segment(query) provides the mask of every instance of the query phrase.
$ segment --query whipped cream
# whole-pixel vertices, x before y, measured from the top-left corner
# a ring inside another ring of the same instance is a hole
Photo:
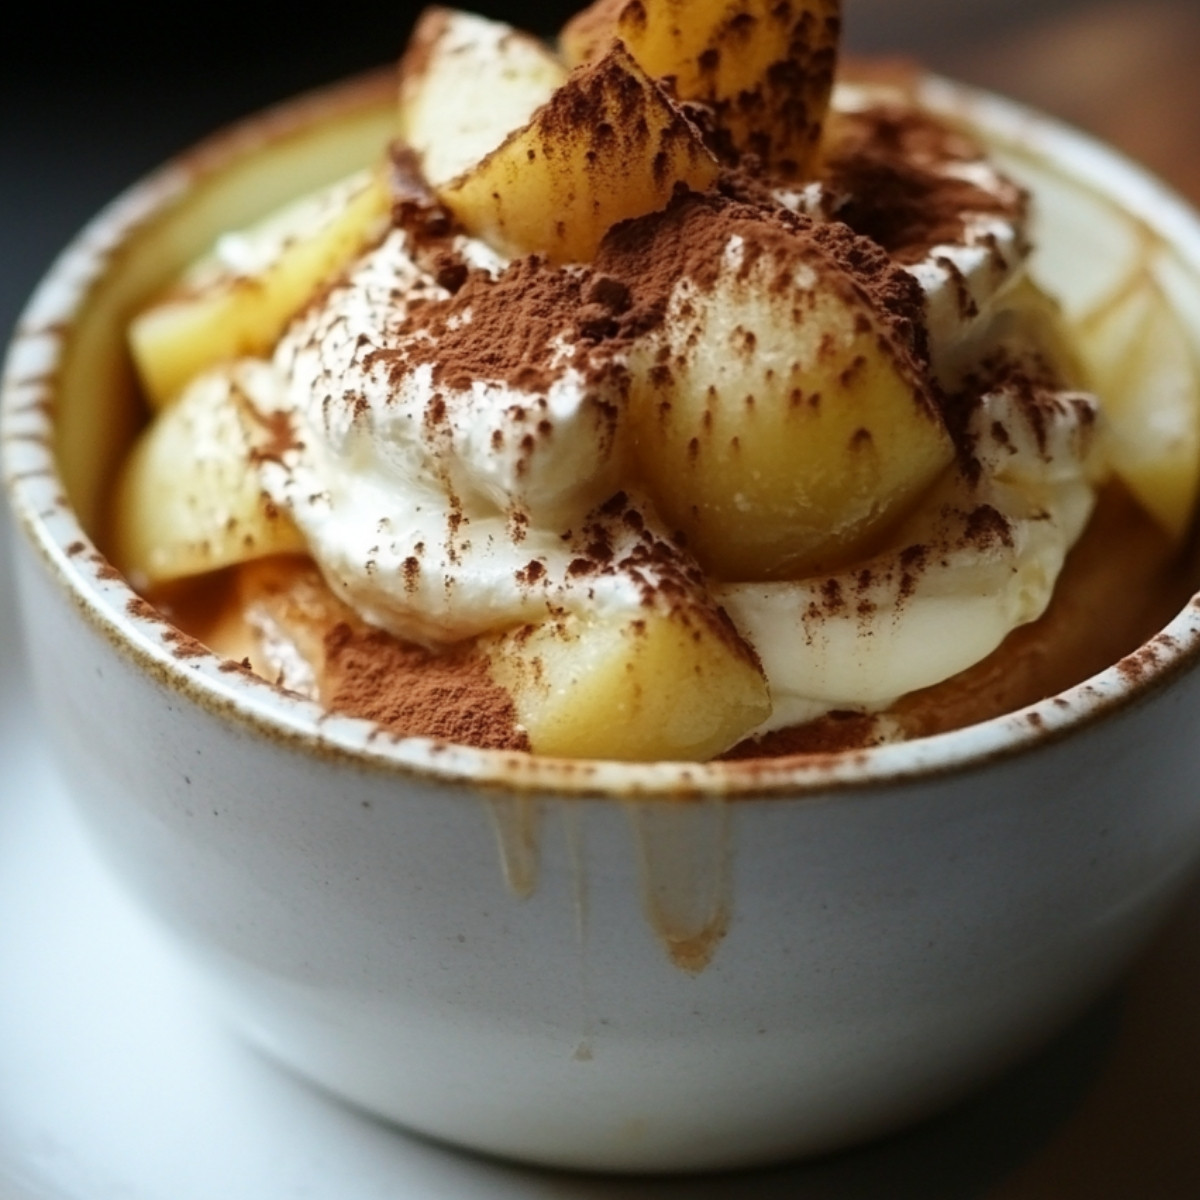
[[[398,371],[392,355],[426,334],[397,333],[412,306],[450,294],[418,266],[407,232],[397,228],[327,298],[292,326],[274,354],[274,375],[260,377],[248,397],[261,414],[291,421],[294,445],[261,466],[264,485],[275,501],[289,509],[332,588],[368,620],[404,638],[431,645],[446,644],[588,606],[634,611],[643,603],[644,579],[634,572],[579,570],[594,554],[588,546],[602,536],[612,560],[627,558],[650,536],[659,560],[679,561],[680,553],[653,521],[631,524],[621,511],[601,514],[595,507],[619,491],[623,463],[610,412],[620,397],[586,385],[579,369],[563,364],[549,388],[533,392],[481,378],[455,393],[436,386],[429,362]],[[459,237],[454,246],[473,265],[496,275],[504,264],[481,243]]]
[[[294,519],[332,589],[368,620],[405,639],[436,646],[588,609],[637,613],[664,584],[702,591],[725,611],[762,662],[775,709],[760,733],[839,709],[880,710],[909,692],[941,681],[983,659],[1014,628],[1043,613],[1066,555],[1093,511],[1097,470],[1094,402],[1084,395],[998,382],[974,406],[965,435],[974,448],[970,471],[957,466],[869,560],[837,573],[780,583],[705,582],[646,501],[624,491],[628,462],[620,427],[621,371],[594,371],[572,341],[567,314],[547,356],[548,379],[529,389],[483,376],[452,388],[434,378],[434,332],[420,324],[422,307],[451,297],[407,230],[396,227],[290,327],[248,398],[261,415],[290,425],[290,444],[260,462],[263,487]],[[941,383],[957,380],[971,367],[980,331],[1025,269],[1025,205],[1019,191],[983,160],[955,158],[924,166],[973,185],[988,203],[963,215],[959,240],[936,244],[907,268],[924,291],[931,363]],[[779,204],[823,221],[837,205],[821,185],[776,195]],[[481,242],[458,236],[452,250],[473,269],[498,277],[506,261]],[[865,95],[841,91],[838,99],[850,112],[867,107]],[[628,350],[609,355],[620,368]]]
[[[981,470],[973,486],[953,472],[893,537],[892,548],[839,574],[792,582],[716,585],[713,591],[738,628],[757,649],[771,687],[774,711],[759,733],[802,723],[834,710],[882,711],[909,693],[945,680],[984,659],[1014,628],[1038,618],[1048,606],[1067,552],[1084,530],[1095,506],[1096,412],[1094,398],[1078,393],[1029,395],[1003,387],[984,396],[969,422]]]

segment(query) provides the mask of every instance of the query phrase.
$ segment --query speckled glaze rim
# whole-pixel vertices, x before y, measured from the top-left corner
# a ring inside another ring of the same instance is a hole
[[[934,737],[841,754],[745,762],[632,764],[552,759],[396,737],[363,720],[338,716],[254,678],[212,654],[183,653],[169,624],[135,612],[135,594],[98,551],[65,499],[53,448],[56,378],[75,319],[122,244],[143,223],[186,198],[189,187],[276,140],[339,114],[384,103],[391,96],[389,72],[377,72],[288,101],[214,135],[133,186],[97,215],[55,261],[18,322],[7,357],[0,410],[0,466],[17,526],[84,619],[142,670],[209,711],[297,749],[352,766],[476,789],[613,798],[730,796],[803,800],[973,769],[1066,736],[1143,700],[1196,666],[1200,656],[1200,595],[1193,598],[1169,625],[1134,654],[1066,692],[1011,714]],[[1017,104],[940,79],[928,79],[920,88],[929,107],[964,120],[1000,149],[1022,147],[1114,202],[1174,247],[1181,262],[1200,282],[1200,216],[1155,178],[1097,141]]]

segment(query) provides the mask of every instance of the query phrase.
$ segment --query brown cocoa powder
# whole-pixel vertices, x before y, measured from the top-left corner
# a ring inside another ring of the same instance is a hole
[[[1004,199],[965,180],[945,174],[946,165],[979,158],[979,147],[964,134],[915,109],[882,106],[838,117],[838,133],[825,162],[824,179],[829,196],[827,215],[850,226],[888,252],[896,262],[907,265],[923,261],[936,246],[959,243],[965,234],[964,214],[988,213],[1008,217],[1021,217],[1028,200],[1018,189]]]
[[[470,647],[460,647],[437,653],[397,640],[381,630],[364,628],[343,620],[332,627],[324,637],[323,701],[333,710],[365,718],[401,736],[427,737],[489,749],[528,751],[528,738],[519,726],[510,696],[492,681],[487,662]]]
[[[743,741],[720,757],[722,761],[740,761],[765,758],[835,754],[867,748],[882,742],[878,719],[870,714],[834,711],[808,723],[773,731],[760,737]]]

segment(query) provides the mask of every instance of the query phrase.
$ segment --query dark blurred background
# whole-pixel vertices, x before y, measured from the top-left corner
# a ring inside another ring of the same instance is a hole
[[[0,82],[0,337],[6,336],[29,290],[57,250],[95,209],[159,161],[213,128],[286,95],[395,58],[421,5],[363,0],[306,10],[257,0],[209,0],[202,4],[121,5],[64,6],[35,2],[22,8],[22,40],[8,36]],[[844,0],[850,50],[918,56],[938,70],[1030,101],[1111,138],[1200,201],[1200,7],[1195,0]],[[466,7],[550,35],[576,3],[481,0]]]

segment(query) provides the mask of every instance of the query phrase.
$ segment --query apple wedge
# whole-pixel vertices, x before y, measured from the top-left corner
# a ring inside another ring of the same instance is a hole
[[[451,9],[437,7],[425,10],[416,27],[400,66],[398,137],[417,154],[426,181],[434,188],[465,172],[501,144],[510,133],[527,125],[535,112],[567,78],[567,68],[543,43],[505,24]]]
[[[239,372],[271,369],[265,364],[245,363],[199,376],[170,407],[160,412],[146,429],[125,462],[116,487],[111,521],[114,562],[139,587],[154,587],[267,555],[305,550],[305,542],[289,518],[268,501],[259,484],[249,437],[241,415]]]
[[[1147,513],[1175,540],[1181,541],[1190,528],[1200,488],[1200,363],[1191,341],[1156,280],[1144,274],[1133,287],[1125,287],[1113,301],[1087,315],[1078,326],[1078,345],[1104,418],[1108,458],[1114,470]]]
[[[686,278],[674,287],[659,334],[644,339],[631,355],[630,415],[640,476],[670,528],[680,531],[706,571],[725,581],[787,579],[837,567],[873,550],[877,540],[904,516],[953,461],[953,445],[940,412],[927,392],[909,352],[834,256],[812,241],[774,229],[759,216],[724,225],[728,216],[699,202],[675,208],[674,239],[682,246],[724,239],[714,279],[699,286]]]
[[[715,182],[719,168],[692,124],[619,44],[596,62],[575,72],[529,122],[473,167],[435,191],[468,232],[513,256],[536,252],[557,263],[590,261],[605,233],[617,222],[663,209],[679,183],[701,191]]]
[[[713,109],[716,125],[738,152],[756,154],[772,173],[791,178],[805,178],[816,155],[832,89],[840,39],[840,0],[635,0],[599,0],[564,26],[559,43],[569,64],[591,61],[606,51],[614,38],[620,38],[641,67],[655,79],[670,79],[677,99],[702,103]]]
[[[146,398],[154,409],[169,405],[189,381],[209,367],[242,357],[267,355],[292,317],[309,301],[320,284],[345,266],[386,228],[391,199],[381,171],[367,170],[293,203],[250,229],[222,236],[212,254],[192,265],[168,291],[134,317],[129,330],[131,352]]]
[[[732,746],[770,715],[770,702],[766,683],[754,657],[726,621],[697,603],[694,611],[649,609],[632,619],[627,613],[571,615],[480,642],[495,681],[509,692],[534,753],[559,757],[613,759],[632,761],[704,761]]]

